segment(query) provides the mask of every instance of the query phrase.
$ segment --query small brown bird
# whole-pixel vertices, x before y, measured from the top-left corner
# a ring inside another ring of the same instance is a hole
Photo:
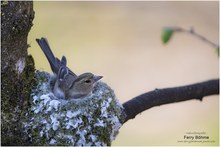
[[[42,37],[41,39],[36,39],[36,40],[43,51],[48,60],[52,70],[55,75],[56,79],[53,89],[53,92],[56,97],[68,99],[76,99],[83,98],[91,94],[96,82],[102,78],[104,76],[97,76],[91,73],[85,73],[78,76],[67,67],[67,61],[65,56],[62,56],[62,59],[60,60],[54,56],[54,55],[51,50],[48,42],[47,39]]]

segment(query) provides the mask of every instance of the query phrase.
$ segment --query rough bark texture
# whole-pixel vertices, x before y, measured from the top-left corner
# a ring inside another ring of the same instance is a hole
[[[1,98],[1,141],[2,145],[23,145],[27,144],[25,136],[23,136],[21,124],[22,122],[21,120],[26,112],[29,105],[29,101],[31,89],[35,82],[34,77],[34,62],[32,57],[27,55],[27,47],[28,49],[27,40],[28,33],[32,25],[32,21],[34,17],[33,2],[29,1],[23,2],[15,1],[17,2],[9,1],[1,1],[1,40]]]
[[[185,86],[171,88],[159,89],[145,93],[134,98],[128,101],[123,104],[124,109],[127,116],[124,122],[122,123],[124,123],[130,119],[134,119],[136,115],[144,111],[153,107],[158,106],[165,104],[173,103],[178,102],[195,99],[200,100],[202,101],[203,97],[213,95],[219,94],[219,79],[215,79],[217,80],[211,80],[203,82]]]

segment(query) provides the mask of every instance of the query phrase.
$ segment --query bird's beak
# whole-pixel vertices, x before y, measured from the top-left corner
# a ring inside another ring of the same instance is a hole
[[[104,77],[102,76],[98,76],[94,75],[93,79],[96,81],[100,80],[100,79]]]

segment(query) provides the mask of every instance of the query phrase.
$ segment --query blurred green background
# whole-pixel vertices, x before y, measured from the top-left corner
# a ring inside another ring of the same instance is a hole
[[[28,42],[31,46],[28,52],[34,56],[37,69],[51,72],[50,68],[45,56],[35,41],[36,38],[47,37],[54,54],[60,58],[64,54],[67,58],[69,67],[78,74],[90,71],[95,74],[104,76],[103,81],[107,83],[115,90],[116,95],[121,103],[125,102],[130,99],[138,95],[156,88],[163,88],[184,85],[203,81],[219,77],[218,70],[218,58],[214,48],[188,34],[176,33],[167,45],[163,45],[161,41],[161,31],[164,26],[178,26],[186,28],[194,27],[195,31],[205,36],[214,42],[218,43],[219,27],[219,2],[129,2],[52,2],[34,1],[35,18],[33,22],[34,24],[29,34]],[[112,145],[176,145],[218,145],[219,141],[218,131],[219,127],[219,103],[218,96],[212,96],[208,98],[204,98],[202,102],[194,100],[157,107],[147,110],[126,123],[121,128],[119,134]],[[186,133],[195,131],[198,132],[206,132],[210,142],[202,143],[180,143]]]

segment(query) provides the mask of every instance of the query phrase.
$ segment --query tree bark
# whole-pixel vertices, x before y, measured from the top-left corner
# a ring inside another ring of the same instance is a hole
[[[34,17],[33,2],[29,1],[24,2],[14,1],[1,1],[1,20],[2,18],[1,27],[1,80],[2,78],[1,87],[1,141],[2,145],[23,145],[27,144],[26,139],[22,132],[22,120],[29,106],[29,102],[32,86],[36,83],[34,80],[34,71],[35,71],[33,58],[30,56],[28,56],[27,49],[28,48],[27,41],[28,32],[29,32],[32,25],[32,21]]]

